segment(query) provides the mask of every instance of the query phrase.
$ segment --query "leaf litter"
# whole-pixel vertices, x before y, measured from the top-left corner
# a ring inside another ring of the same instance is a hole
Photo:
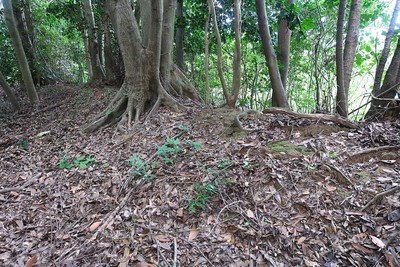
[[[149,121],[135,125],[128,133],[122,134],[109,127],[91,135],[81,135],[79,128],[108,103],[109,93],[99,88],[77,88],[66,84],[41,89],[42,101],[39,107],[25,109],[0,119],[0,266],[399,266],[400,242],[399,230],[400,212],[400,155],[399,122],[361,123],[356,129],[346,128],[333,122],[316,120],[277,113],[243,118],[242,123],[249,131],[244,132],[230,127],[238,111],[227,109],[204,109],[191,101],[185,103],[188,108],[185,112],[174,113],[162,108]]]

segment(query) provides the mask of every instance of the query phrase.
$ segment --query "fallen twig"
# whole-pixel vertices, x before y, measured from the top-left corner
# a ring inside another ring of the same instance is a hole
[[[34,181],[42,175],[42,173],[39,173],[35,175],[27,180],[23,185],[16,187],[12,187],[0,189],[0,193],[7,193],[13,191],[20,191],[24,189],[34,183]]]
[[[338,182],[342,184],[354,185],[352,181],[340,170],[335,166],[328,164],[324,164],[329,170],[333,170],[335,173],[335,177]]]
[[[340,115],[320,114],[314,114],[298,113],[288,110],[281,108],[270,108],[263,110],[263,114],[271,113],[273,114],[280,113],[288,115],[299,118],[305,118],[318,120],[337,123],[345,127],[352,129],[356,129],[358,128],[358,124],[345,118],[338,116]]]
[[[391,195],[400,190],[400,186],[396,186],[392,188],[383,192],[376,194],[363,208],[359,211],[363,212],[364,211],[381,198],[385,196]]]

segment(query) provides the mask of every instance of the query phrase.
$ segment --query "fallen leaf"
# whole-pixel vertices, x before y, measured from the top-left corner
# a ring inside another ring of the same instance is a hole
[[[255,216],[253,212],[249,209],[248,209],[246,213],[249,218],[255,218]]]
[[[33,256],[26,262],[25,267],[31,267],[35,264],[37,263],[37,256],[35,255]]]
[[[199,232],[198,230],[191,230],[189,234],[189,236],[188,240],[191,241],[193,240],[198,236]]]
[[[371,240],[374,244],[380,248],[382,248],[382,249],[386,247],[385,243],[380,239],[374,236],[370,235]]]
[[[96,221],[98,222],[94,222],[89,228],[89,231],[92,232],[96,230],[101,224],[101,221]]]
[[[304,237],[300,237],[297,242],[297,244],[302,244],[306,239],[306,237],[302,236]]]
[[[368,249],[361,245],[357,243],[353,242],[350,244],[357,250],[366,254],[371,254],[376,253],[372,250]]]

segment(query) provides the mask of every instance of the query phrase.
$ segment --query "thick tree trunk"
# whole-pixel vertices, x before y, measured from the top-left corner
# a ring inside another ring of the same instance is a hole
[[[183,47],[183,41],[184,35],[185,23],[183,13],[183,0],[178,0],[177,3],[177,11],[176,9],[177,17],[177,27],[175,40],[176,46],[176,54],[177,66],[182,70],[180,71],[185,72],[184,54]]]
[[[16,97],[15,96],[5,79],[1,71],[0,72],[0,85],[4,90],[7,96],[7,98],[13,106],[14,110],[18,110],[20,109],[19,104]]]
[[[387,108],[396,94],[399,87],[400,77],[399,75],[400,71],[400,37],[397,42],[397,46],[392,59],[385,76],[382,86],[372,100],[370,108],[364,117],[368,120],[377,119],[384,117],[386,112],[387,112]]]
[[[88,39],[88,50],[90,58],[90,63],[92,74],[90,77],[90,82],[97,82],[103,80],[105,75],[102,70],[101,65],[99,53],[100,53],[98,42],[97,44],[96,31],[94,17],[92,10],[91,0],[85,0],[84,3],[85,18],[87,25]]]
[[[11,0],[3,0],[4,12],[5,17],[7,25],[9,29],[10,34],[19,64],[27,94],[29,98],[31,103],[35,103],[39,101],[39,98],[34,85],[29,66],[23,47],[17,28],[13,14],[13,10]]]
[[[273,48],[270,34],[268,21],[266,12],[265,1],[263,0],[256,0],[256,9],[258,18],[258,22],[264,53],[266,59],[273,92],[272,97],[272,106],[276,107],[289,108],[289,106],[285,91],[280,76],[277,59]]]
[[[148,33],[140,33],[139,26],[132,10],[130,0],[106,0],[106,9],[110,16],[115,29],[125,68],[125,79],[119,91],[105,110],[97,116],[94,119],[83,131],[90,132],[118,122],[117,128],[122,130],[125,125],[130,128],[132,122],[137,122],[139,118],[145,111],[149,110],[149,117],[157,108],[161,103],[177,110],[181,107],[176,100],[164,89],[168,86],[174,87],[174,83],[179,84],[175,86],[184,93],[187,92],[192,92],[192,88],[186,86],[186,77],[179,75],[178,69],[172,67],[166,72],[174,74],[170,77],[170,84],[162,83],[160,75],[161,61],[162,55],[161,51],[163,34],[163,5],[161,0],[141,1],[141,15],[144,10],[150,10],[151,20],[142,20],[141,30]],[[143,45],[144,41],[142,36],[146,37],[146,46]],[[173,27],[173,20],[171,20],[171,27]],[[174,80],[179,78],[179,82]]]
[[[374,84],[372,94],[376,97],[381,85],[382,79],[383,74],[388,57],[392,40],[394,33],[395,28],[398,15],[400,11],[400,0],[396,0],[395,8],[394,8],[393,12],[389,26],[385,39],[384,47],[382,51],[381,55],[379,59],[375,74]]]
[[[116,60],[115,60],[111,44],[111,35],[109,27],[109,18],[107,14],[104,14],[103,18],[104,40],[104,56],[105,70],[106,78],[105,76],[106,81],[110,83],[114,83],[116,81],[118,74],[117,75],[118,71]]]
[[[279,64],[280,62],[279,67],[280,75],[282,82],[282,84],[286,92],[287,86],[287,79],[289,66],[290,50],[290,46],[291,32],[292,32],[289,28],[288,22],[284,14],[282,14],[280,20],[278,27],[278,50],[277,57]],[[288,4],[293,4],[294,0],[287,0]]]

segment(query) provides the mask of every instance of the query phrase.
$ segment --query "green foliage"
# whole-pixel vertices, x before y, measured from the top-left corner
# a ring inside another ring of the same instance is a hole
[[[218,184],[217,180],[211,180],[213,181],[208,181],[204,184],[200,183],[195,183],[194,186],[194,194],[187,197],[187,208],[190,213],[196,213],[199,209],[202,210],[206,210],[209,200],[215,195],[219,193]]]
[[[24,150],[28,150],[29,148],[29,144],[28,140],[27,140],[23,138],[19,138],[17,142],[17,146],[18,145]]]
[[[131,174],[135,176],[144,176],[148,173],[149,169],[149,167],[147,163],[141,158],[136,154],[133,154],[126,160],[132,168],[131,170]]]
[[[59,168],[62,169],[71,169],[74,167],[79,167],[80,169],[84,169],[88,168],[90,164],[95,162],[97,161],[94,157],[83,155],[76,157],[75,159],[70,156],[66,155],[64,155],[60,161],[59,164]]]
[[[187,143],[191,145],[192,145],[196,152],[198,152],[202,150],[202,148],[201,144],[195,141],[187,140]]]
[[[174,138],[167,137],[166,140],[165,144],[161,146],[157,146],[157,150],[156,155],[160,156],[163,162],[169,165],[171,165],[175,163],[175,159],[182,151],[181,144],[179,140]]]
[[[70,156],[64,155],[62,159],[60,160],[59,164],[59,168],[62,169],[70,169],[74,167],[73,159]]]
[[[76,166],[80,168],[83,169],[89,168],[88,167],[92,162],[96,162],[96,159],[93,157],[83,155],[78,157],[74,160],[75,167]]]

